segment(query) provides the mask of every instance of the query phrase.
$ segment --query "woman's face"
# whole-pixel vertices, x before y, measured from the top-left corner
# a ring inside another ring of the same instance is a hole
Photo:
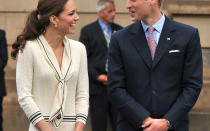
[[[60,32],[64,35],[69,34],[74,34],[75,32],[75,27],[76,23],[79,19],[79,17],[76,11],[76,8],[74,3],[73,0],[68,0],[64,7],[64,9],[60,14],[58,17],[58,27],[57,27]]]

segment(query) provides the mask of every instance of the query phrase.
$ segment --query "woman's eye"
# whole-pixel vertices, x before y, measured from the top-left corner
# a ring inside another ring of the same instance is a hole
[[[68,13],[70,14],[67,14],[71,16],[74,15],[75,11],[74,10]]]
[[[74,15],[73,11],[72,13],[69,13],[70,16]]]

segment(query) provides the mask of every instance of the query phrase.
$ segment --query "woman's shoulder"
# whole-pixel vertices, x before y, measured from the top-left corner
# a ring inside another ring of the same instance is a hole
[[[84,43],[83,45],[81,42],[74,40],[68,38],[68,40],[70,44],[71,47],[83,50],[84,49],[85,49]]]
[[[28,59],[30,59],[35,56],[37,55],[37,44],[36,40],[27,40],[23,49],[24,50],[19,50],[18,55],[18,59],[20,59],[20,57],[24,57]]]
[[[37,47],[38,43],[36,39],[34,40],[27,40],[24,48],[23,51],[20,52],[23,52],[33,54],[33,52],[36,53],[37,51]]]
[[[25,48],[32,48],[36,46],[37,46],[38,41],[35,39],[33,40],[27,40],[26,43]]]

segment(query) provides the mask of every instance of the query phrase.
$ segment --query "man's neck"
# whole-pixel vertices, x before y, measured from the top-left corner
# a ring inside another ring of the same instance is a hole
[[[159,20],[160,20],[162,16],[161,11],[153,11],[157,13],[151,13],[151,15],[146,18],[142,20],[145,24],[149,25],[153,25],[154,24]]]
[[[103,24],[107,25],[110,24],[103,19],[99,17],[99,19]]]

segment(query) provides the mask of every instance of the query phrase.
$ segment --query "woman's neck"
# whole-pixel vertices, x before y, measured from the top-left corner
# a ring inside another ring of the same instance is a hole
[[[47,41],[50,46],[54,49],[59,48],[57,47],[63,46],[63,41],[65,36],[60,34],[59,33],[56,28],[52,27],[48,27],[43,35]]]

